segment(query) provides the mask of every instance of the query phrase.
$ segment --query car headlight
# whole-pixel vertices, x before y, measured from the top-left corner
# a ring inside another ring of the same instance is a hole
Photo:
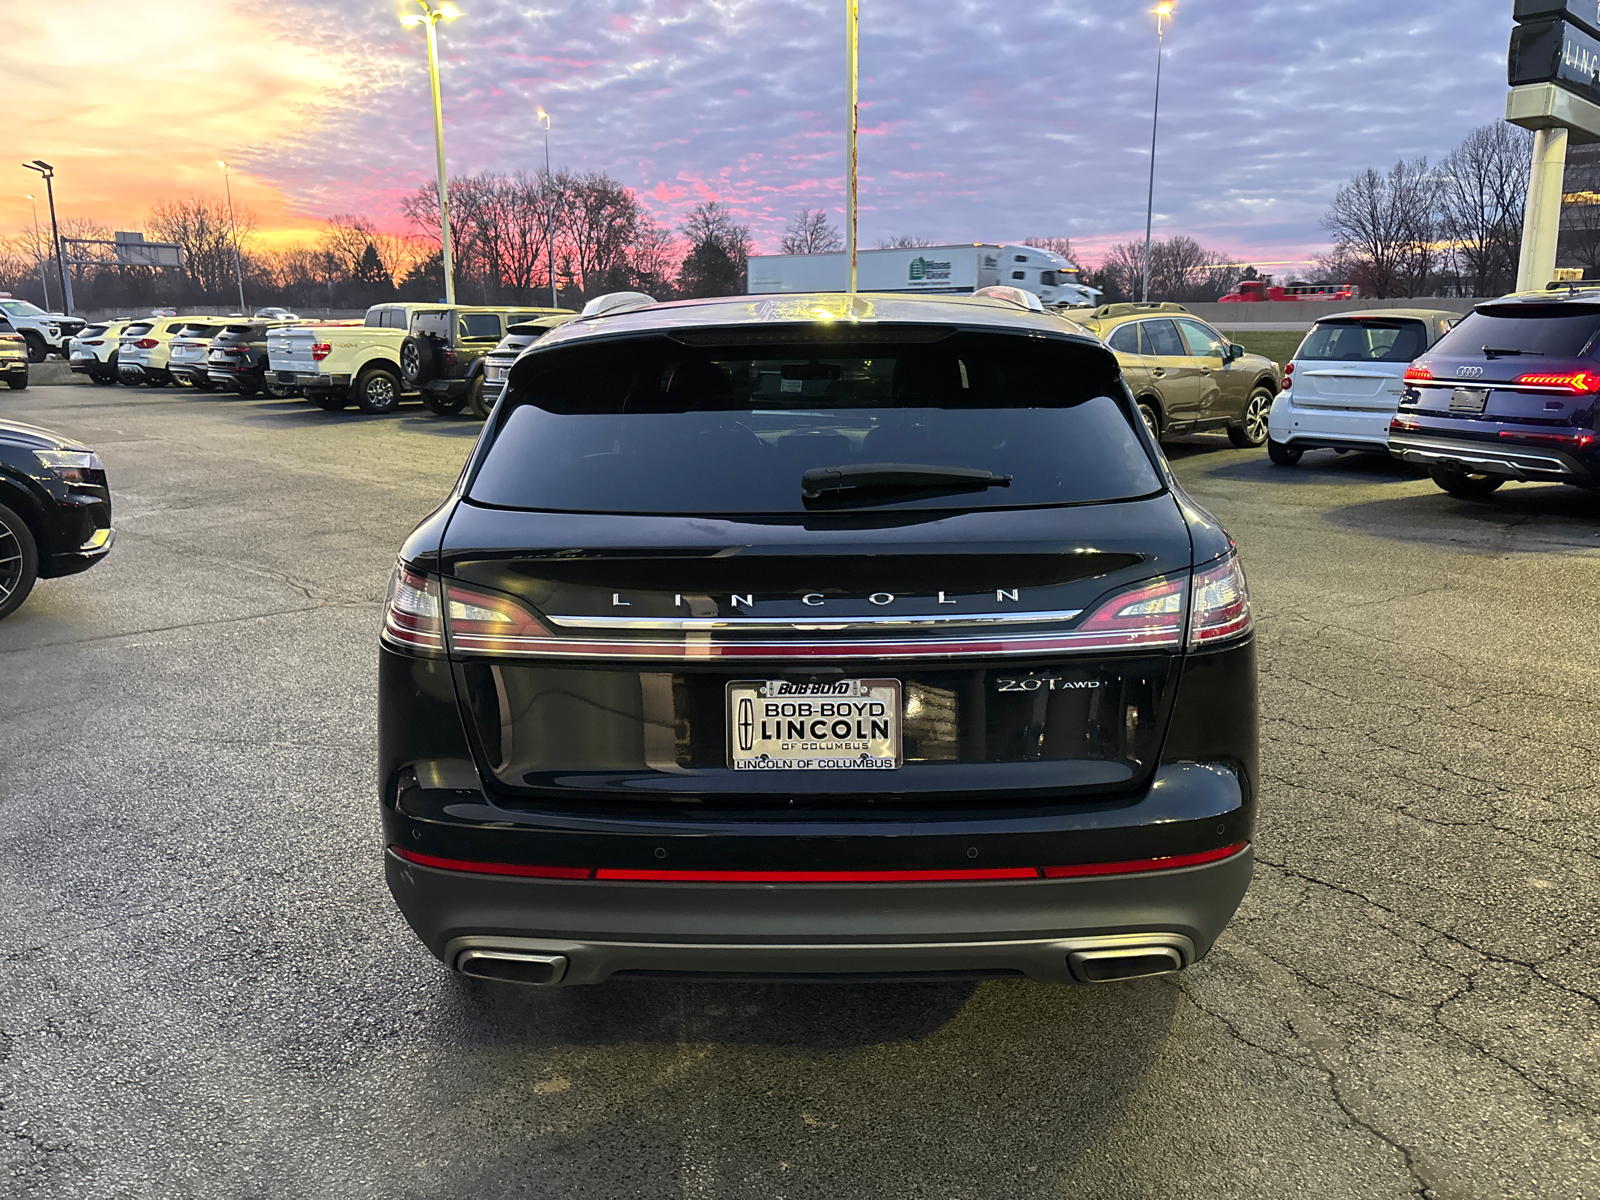
[[[103,465],[96,452],[87,451],[34,450],[34,456],[44,467],[63,480],[78,483],[104,483]]]

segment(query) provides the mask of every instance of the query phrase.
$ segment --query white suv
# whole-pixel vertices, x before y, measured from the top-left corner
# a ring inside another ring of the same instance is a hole
[[[26,341],[31,363],[42,363],[52,352],[65,357],[67,353],[67,342],[85,326],[86,322],[79,318],[49,313],[30,302],[12,298],[9,293],[0,293],[0,313]]]

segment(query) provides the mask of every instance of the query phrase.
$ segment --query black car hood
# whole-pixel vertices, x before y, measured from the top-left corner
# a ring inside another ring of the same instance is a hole
[[[56,449],[83,448],[73,441],[46,429],[10,420],[0,419],[0,444],[18,446],[25,449]]]

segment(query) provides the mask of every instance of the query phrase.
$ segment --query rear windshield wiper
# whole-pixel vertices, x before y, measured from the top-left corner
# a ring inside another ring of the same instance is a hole
[[[1013,479],[1012,475],[998,475],[984,469],[889,463],[874,463],[816,468],[806,471],[802,477],[803,495],[809,500],[861,489],[878,489],[895,491],[948,488],[985,490],[989,487],[1008,487]]]
[[[1521,356],[1525,355],[1544,356],[1541,352],[1507,348],[1494,348],[1485,346],[1481,348],[1486,357],[1492,359],[1503,356]]]

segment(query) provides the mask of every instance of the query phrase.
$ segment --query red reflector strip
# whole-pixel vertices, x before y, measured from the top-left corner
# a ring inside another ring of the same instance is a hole
[[[1134,873],[1174,869],[1199,865],[1229,858],[1245,849],[1249,843],[1241,842],[1222,848],[1193,854],[1113,863],[1098,863],[1048,867],[1042,868],[1045,878],[1064,878]]]
[[[1039,869],[1032,867],[1015,868],[928,870],[832,871],[711,871],[601,868],[594,875],[598,880],[674,882],[767,883],[856,883],[969,881],[1039,879]]]
[[[594,873],[593,868],[487,863],[439,857],[420,853],[398,846],[390,846],[391,850],[402,859],[419,865],[441,869],[486,874],[557,879],[590,879]]]
[[[1596,435],[1590,432],[1574,433],[1570,434],[1512,430],[1501,430],[1498,435],[1502,440],[1543,444],[1572,446],[1579,448],[1587,447],[1596,440]]]

